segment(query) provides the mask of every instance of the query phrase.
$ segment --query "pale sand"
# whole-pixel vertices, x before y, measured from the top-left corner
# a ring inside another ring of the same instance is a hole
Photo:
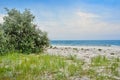
[[[107,57],[107,58],[111,58],[116,57],[114,58],[119,57],[120,59],[120,47],[117,47],[113,46],[115,47],[110,47],[96,46],[53,46],[52,48],[48,48],[47,51],[48,54],[53,55],[68,56],[74,55],[72,56],[74,56],[75,54],[76,58],[82,59],[88,62],[89,62],[91,58],[99,55],[103,55]]]
[[[53,46],[52,48],[48,48],[47,51],[48,54],[53,55],[68,56],[74,55],[72,56],[74,56],[75,54],[76,58],[84,60],[84,61],[87,63],[83,65],[86,66],[82,68],[85,69],[89,68],[89,65],[91,61],[91,57],[92,58],[96,56],[101,55],[105,56],[109,59],[116,58],[120,58],[120,47],[114,47],[116,46],[112,47],[108,47],[96,46]],[[78,78],[74,77],[76,78],[72,80],[74,80],[91,80],[89,77],[85,76],[84,76],[81,78],[76,79]],[[120,78],[119,77],[115,77],[116,80],[120,80]]]

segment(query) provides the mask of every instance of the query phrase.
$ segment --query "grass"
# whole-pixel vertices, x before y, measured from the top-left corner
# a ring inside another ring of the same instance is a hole
[[[85,76],[93,80],[118,80],[116,79],[120,78],[120,71],[119,73],[120,67],[120,58],[114,58],[110,60],[108,59],[104,56],[98,56],[91,59],[91,63],[90,64],[86,63],[83,61],[76,58],[76,56],[72,56],[72,55],[67,57],[57,56],[50,55],[46,54],[37,54],[39,55],[33,54],[27,55],[23,54],[14,53],[3,56],[0,56],[0,80],[74,80],[76,77],[80,79]],[[84,69],[85,65],[90,66],[86,69]]]
[[[78,49],[77,48],[73,48],[73,50],[78,51]]]
[[[99,56],[92,58],[91,63],[92,68],[93,68],[98,72],[96,73],[100,75],[96,77],[98,80],[104,80],[102,79],[109,80],[119,80],[120,78],[120,58],[115,58],[109,59],[104,56]]]
[[[92,60],[91,63],[93,66],[107,66],[110,62],[111,61],[104,56],[99,56],[101,55],[98,56],[91,59]]]

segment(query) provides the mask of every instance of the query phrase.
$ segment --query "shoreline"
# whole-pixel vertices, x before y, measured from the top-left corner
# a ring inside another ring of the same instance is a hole
[[[63,48],[95,48],[100,49],[98,48],[105,49],[120,49],[120,46],[72,46],[60,45],[51,45],[52,47]]]

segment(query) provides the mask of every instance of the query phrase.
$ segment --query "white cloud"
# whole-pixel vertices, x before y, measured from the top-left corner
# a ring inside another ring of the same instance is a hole
[[[80,12],[76,12],[77,15],[81,17],[88,18],[97,18],[101,16],[91,13],[84,12],[78,11]]]
[[[49,38],[52,39],[112,39],[112,37],[117,38],[118,38],[118,34],[120,37],[120,31],[119,33],[120,28],[120,26],[119,28],[120,23],[111,23],[106,21],[106,22],[101,20],[101,18],[104,18],[104,16],[101,16],[97,14],[93,14],[88,12],[84,13],[86,12],[77,12],[71,13],[73,12],[69,13],[65,12],[66,13],[61,13],[57,14],[57,17],[55,14],[56,17],[53,16],[52,18],[54,18],[57,20],[47,20],[47,17],[45,22],[45,20],[43,21],[41,20],[39,24],[41,25],[40,29],[41,28],[48,32]],[[63,16],[62,14],[63,14],[65,15]]]

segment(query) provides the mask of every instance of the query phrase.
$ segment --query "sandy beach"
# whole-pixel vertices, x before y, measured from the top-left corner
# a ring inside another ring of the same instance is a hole
[[[75,56],[77,57],[75,58],[82,59],[88,62],[88,60],[89,62],[91,58],[96,56],[101,55],[106,56],[107,58],[111,58],[115,57],[113,58],[120,57],[120,47],[114,46],[115,47],[110,47],[106,46],[108,47],[100,46],[52,46],[52,47],[47,49],[47,53],[53,55],[68,56],[72,56],[70,55]]]

